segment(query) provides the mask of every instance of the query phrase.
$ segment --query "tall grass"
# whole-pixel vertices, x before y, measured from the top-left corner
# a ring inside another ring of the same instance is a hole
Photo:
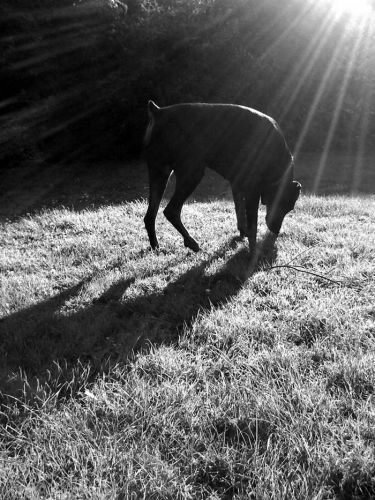
[[[245,244],[235,239],[235,213],[230,202],[192,203],[184,208],[184,219],[204,251],[195,255],[185,249],[179,236],[162,217],[157,220],[161,250],[150,252],[143,227],[144,202],[135,202],[78,212],[55,208],[2,224],[0,239],[1,297],[0,339],[2,406],[0,417],[0,498],[68,498],[227,499],[234,498],[285,499],[372,498],[375,494],[375,418],[374,401],[375,381],[374,198],[304,197],[286,220],[271,270],[269,263],[249,274],[249,260]],[[277,267],[286,263],[329,278],[333,281],[289,268]],[[266,231],[261,213],[260,235]]]

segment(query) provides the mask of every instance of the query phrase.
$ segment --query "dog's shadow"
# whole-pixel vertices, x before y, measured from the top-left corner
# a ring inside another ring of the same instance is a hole
[[[74,304],[77,298],[96,277],[92,276],[72,287],[45,301],[0,319],[0,391],[13,394],[20,388],[15,373],[25,373],[29,379],[38,378],[43,381],[47,372],[50,382],[56,372],[56,362],[63,360],[66,366],[73,366],[77,361],[88,362],[95,374],[103,370],[104,360],[111,360],[115,363],[125,361],[137,351],[151,344],[176,343],[184,327],[192,323],[200,312],[210,310],[224,304],[238,293],[248,279],[263,266],[276,258],[276,248],[260,256],[255,263],[246,248],[233,238],[198,265],[190,269],[161,290],[134,296],[131,289],[136,277],[118,280],[86,308],[72,313],[63,312],[67,304]],[[225,259],[226,253],[237,250],[215,273],[206,272],[215,261]]]

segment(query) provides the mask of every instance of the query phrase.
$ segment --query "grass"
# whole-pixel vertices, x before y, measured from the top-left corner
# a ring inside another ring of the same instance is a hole
[[[375,497],[375,335],[374,246],[375,197],[302,196],[295,211],[286,219],[273,266],[289,263],[341,283],[291,269],[264,265],[250,275],[246,245],[236,239],[234,210],[229,200],[190,203],[184,207],[184,221],[204,249],[197,255],[186,250],[174,229],[160,215],[157,221],[161,250],[150,252],[142,222],[146,202],[136,201],[75,209],[58,206],[3,221],[1,226],[0,383],[2,394],[0,420],[0,498],[180,499],[354,499]],[[263,210],[260,216],[260,237],[265,231]]]

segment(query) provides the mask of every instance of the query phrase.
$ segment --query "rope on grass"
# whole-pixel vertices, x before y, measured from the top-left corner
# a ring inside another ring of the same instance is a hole
[[[303,254],[311,250],[307,249],[296,255],[289,261],[285,264],[276,265],[274,266],[270,266],[263,269],[266,271],[282,268],[291,269],[295,271],[313,276],[337,285],[355,288],[361,288],[361,284],[353,282],[352,283],[343,281],[344,280],[338,280],[330,278],[325,275],[320,274],[300,266],[294,266],[290,264]]]
[[[335,284],[340,285],[348,286],[348,284],[342,281],[333,279],[315,272],[307,270],[306,268],[299,267],[293,266],[289,264],[283,264],[285,265],[281,265],[271,266],[264,269],[266,271],[275,270],[273,269],[283,268],[292,269],[298,272],[299,272],[311,275],[330,282]]]

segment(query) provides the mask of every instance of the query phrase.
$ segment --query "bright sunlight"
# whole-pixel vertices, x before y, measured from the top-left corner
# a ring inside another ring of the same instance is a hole
[[[372,13],[372,8],[370,2],[367,0],[320,0],[321,3],[330,4],[333,12],[339,16],[346,14],[351,16],[354,18],[360,18],[368,16]]]

